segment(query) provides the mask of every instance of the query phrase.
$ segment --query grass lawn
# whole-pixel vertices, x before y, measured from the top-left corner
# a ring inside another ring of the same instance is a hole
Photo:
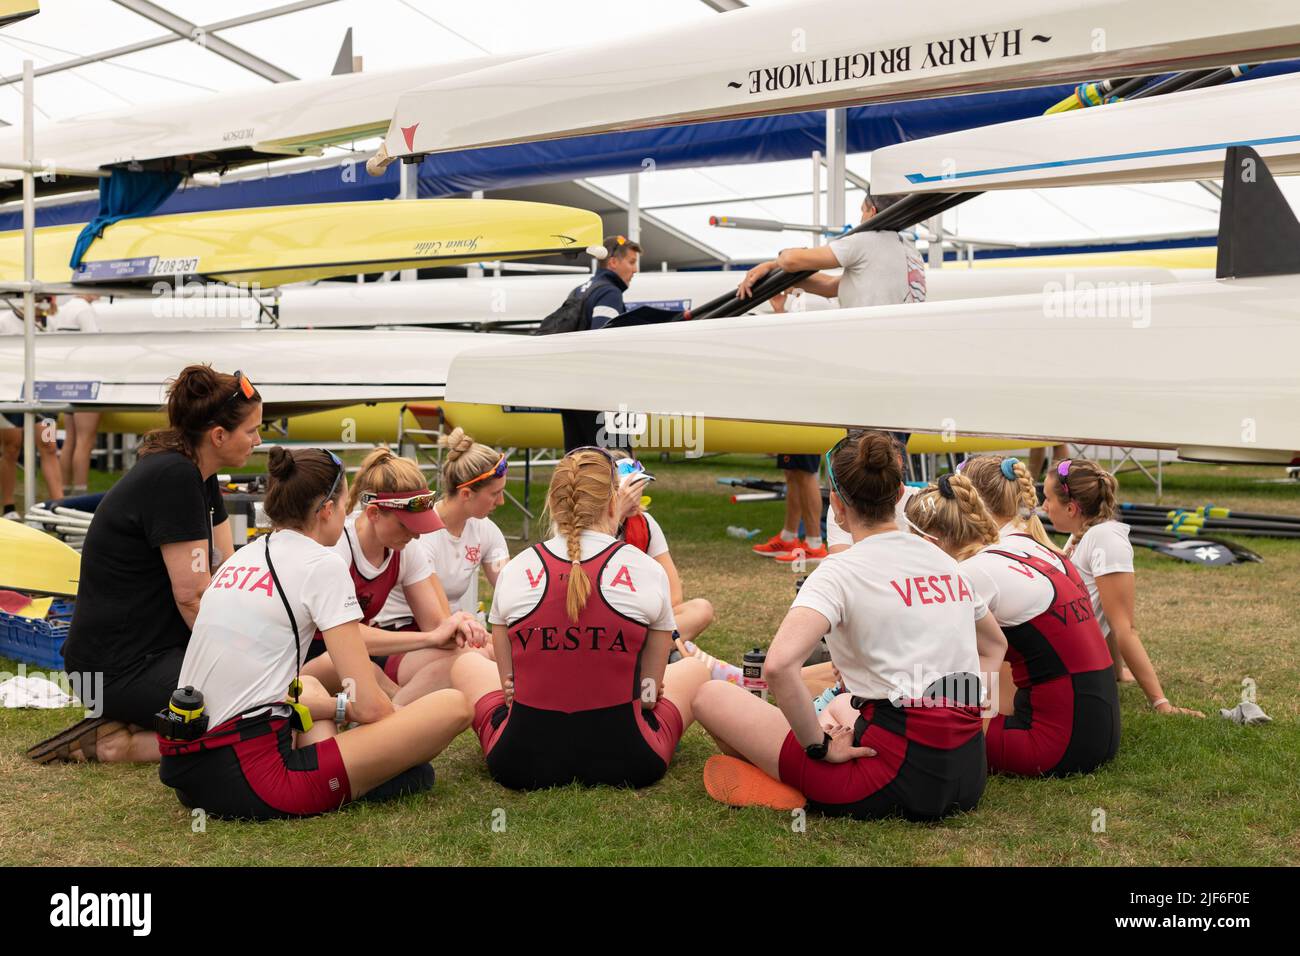
[[[1300,542],[1238,538],[1262,554],[1266,562],[1218,569],[1195,567],[1138,548],[1138,627],[1172,701],[1208,713],[1206,720],[1155,715],[1135,686],[1122,687],[1123,741],[1118,759],[1098,774],[1061,780],[991,779],[979,809],[937,825],[832,820],[810,815],[802,829],[787,815],[759,809],[736,811],[711,802],[702,789],[700,770],[715,748],[698,726],[690,728],[666,780],[644,791],[566,789],[522,795],[498,787],[487,775],[476,741],[466,733],[435,764],[439,780],[435,792],[385,805],[362,805],[316,819],[254,824],[207,820],[205,832],[194,832],[190,815],[158,781],[155,766],[34,766],[21,757],[24,747],[72,722],[77,713],[0,710],[0,864],[361,864],[695,864],[1280,865],[1300,863],[1300,662],[1300,600]],[[731,505],[717,476],[778,476],[770,459],[739,457],[648,464],[657,475],[651,509],[665,529],[688,595],[712,599],[718,618],[701,642],[709,651],[734,660],[749,646],[768,643],[794,594],[794,576],[724,534],[730,523],[773,533],[783,514],[780,502]],[[1211,501],[1235,508],[1300,513],[1300,485],[1269,483],[1282,469],[1179,465],[1166,469],[1165,501],[1188,506]],[[1258,701],[1275,721],[1262,727],[1239,727],[1219,718],[1218,709],[1236,704],[1244,678],[1255,680]],[[1139,475],[1121,478],[1126,500],[1152,501],[1155,491]],[[518,533],[519,517],[508,505],[497,513],[506,533]]]

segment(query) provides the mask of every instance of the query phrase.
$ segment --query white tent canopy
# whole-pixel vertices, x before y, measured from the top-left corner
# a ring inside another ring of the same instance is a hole
[[[728,15],[701,0],[659,0],[611,5],[593,0],[553,0],[543,7],[527,0],[489,0],[460,6],[426,0],[233,0],[215,7],[200,0],[165,0],[147,5],[134,0],[100,0],[90,18],[80,0],[45,0],[40,14],[0,32],[0,72],[9,81],[21,72],[21,59],[32,58],[36,65],[37,151],[40,156],[39,123],[100,111],[190,102],[213,92],[255,90],[285,77],[313,79],[330,74],[346,31],[353,29],[352,49],[369,71],[585,44]],[[1005,241],[1078,242],[1125,236],[1212,232],[1217,222],[1217,200],[1195,184],[1026,191],[979,198],[945,215],[947,232]],[[789,162],[658,171],[640,176],[641,209],[739,263],[767,258],[783,247],[811,244],[807,232],[772,233],[709,227],[709,215],[770,219],[801,224],[812,220],[812,162]],[[0,120],[13,124],[20,120],[21,100],[15,83],[0,101]],[[629,196],[628,176],[595,177],[591,183],[622,200]],[[857,222],[862,192],[848,189],[841,224]],[[870,156],[854,154],[847,163],[851,173],[870,179]],[[372,149],[376,140],[328,148],[327,154]],[[160,9],[176,19],[168,26],[145,14]],[[189,40],[174,30],[179,22],[197,28]],[[1297,183],[1282,182],[1292,199],[1300,199]],[[774,6],[774,0],[763,0],[747,6]]]

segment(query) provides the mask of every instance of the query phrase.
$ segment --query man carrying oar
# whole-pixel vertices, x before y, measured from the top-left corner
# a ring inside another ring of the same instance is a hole
[[[821,247],[783,250],[777,258],[751,268],[737,289],[737,299],[749,298],[756,283],[777,267],[788,273],[841,268],[841,275],[829,275],[819,271],[794,286],[827,298],[838,298],[841,308],[850,308],[923,302],[926,296],[925,266],[910,234],[889,230],[859,232],[842,236]],[[782,532],[752,549],[755,553],[782,561],[819,561],[829,553],[821,536],[821,492],[817,477],[820,464],[819,455],[778,455],[778,465],[786,477],[786,514]],[[897,201],[901,196],[873,196],[868,190],[861,207],[861,222],[865,222]],[[771,299],[775,312],[784,312],[784,295]],[[801,519],[805,528],[805,539],[800,540],[797,532]],[[905,447],[908,434],[896,433]]]

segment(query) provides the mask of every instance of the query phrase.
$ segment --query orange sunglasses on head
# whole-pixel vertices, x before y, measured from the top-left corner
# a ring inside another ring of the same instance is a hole
[[[475,477],[456,485],[456,490],[459,490],[489,478],[499,478],[505,475],[508,469],[508,462],[507,457],[504,453],[498,462],[490,469]]]

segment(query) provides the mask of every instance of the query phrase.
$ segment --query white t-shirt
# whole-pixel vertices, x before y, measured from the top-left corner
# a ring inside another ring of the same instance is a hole
[[[57,312],[47,320],[47,326],[50,332],[79,332],[98,333],[100,329],[93,304],[78,296],[74,296],[60,301]]]
[[[806,607],[821,613],[832,626],[826,640],[833,660],[850,692],[870,700],[918,698],[930,684],[952,673],[978,674],[980,669],[974,624],[986,615],[988,607],[959,572],[958,564],[935,545],[914,534],[899,531],[876,534],[859,541],[847,551],[828,556],[812,571],[798,592],[792,607]]]
[[[347,567],[333,551],[294,530],[280,530],[241,549],[221,567],[204,593],[180,673],[179,686],[192,685],[203,693],[210,728],[261,705],[284,699],[297,669],[288,616],[267,565],[266,550],[269,536],[272,560],[296,619],[298,653],[304,656],[318,628],[321,632],[362,617]]]
[[[667,574],[656,561],[635,547],[624,545],[605,564],[600,583],[601,595],[617,612],[654,630],[674,631],[675,624]],[[530,548],[514,557],[502,571],[498,579],[489,616],[490,624],[510,624],[523,618],[537,606],[545,590],[546,574],[542,560],[534,549]],[[582,534],[581,558],[585,561],[614,543],[615,539],[607,534],[585,530]],[[567,560],[567,545],[564,536],[555,536],[541,545],[561,560]]]
[[[365,557],[358,539],[355,525],[360,512],[355,512],[347,516],[343,533],[334,547],[334,551],[345,561],[349,568],[354,565],[364,579],[373,580],[382,574],[394,558],[400,562],[397,582],[389,596],[410,585],[426,579],[434,573],[432,560],[423,548],[417,547],[419,538],[411,542],[400,552],[386,551],[384,558],[377,567]]]
[[[25,324],[23,319],[16,315],[6,306],[0,306],[0,335],[23,335],[25,331]],[[39,331],[39,325],[36,330]]]
[[[828,505],[826,520],[827,533],[826,538],[826,544],[828,548],[840,545],[852,545],[853,541],[850,532],[840,526],[835,517],[833,509]],[[905,506],[912,496],[917,493],[918,489],[904,484],[904,491],[895,508],[895,517],[900,530],[907,530],[908,526],[905,516]]]
[[[1114,573],[1134,573],[1133,548],[1129,541],[1130,526],[1125,523],[1112,520],[1102,522],[1088,529],[1069,554],[1069,558],[1078,570],[1089,592],[1094,615],[1104,635],[1110,636],[1110,625],[1103,612],[1099,591],[1096,585],[1096,577]]]
[[[481,565],[490,565],[510,558],[504,534],[489,518],[467,518],[460,537],[455,537],[445,528],[421,537],[407,546],[407,550],[417,548],[425,552],[441,585],[445,591],[452,611],[477,612],[476,576]],[[375,621],[376,626],[387,627],[411,621],[413,616],[402,589],[394,589]]]
[[[829,247],[844,270],[839,282],[837,297],[842,308],[901,304],[926,301],[926,280],[924,263],[910,236],[890,231],[874,231],[847,235],[830,241]]]
[[[661,555],[667,553],[669,549],[666,537],[657,521],[650,513],[641,512],[647,523],[649,537],[646,554],[653,559]],[[625,540],[621,533],[618,540]]]
[[[1032,619],[1048,609],[1056,593],[1052,583],[1037,572],[1013,560],[991,553],[997,551],[1039,558],[1064,572],[1064,564],[1060,556],[1020,532],[1010,523],[1000,528],[1000,540],[960,563],[959,567],[999,623],[1004,626],[1014,626]]]

